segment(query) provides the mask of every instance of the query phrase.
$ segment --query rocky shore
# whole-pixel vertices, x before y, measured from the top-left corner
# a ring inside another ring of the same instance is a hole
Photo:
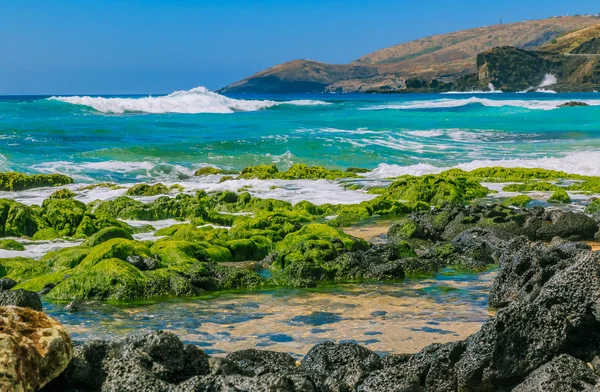
[[[592,391],[600,381],[599,311],[600,287],[600,255],[585,242],[599,241],[598,201],[586,201],[586,212],[565,208],[571,201],[567,192],[597,192],[599,179],[534,169],[487,168],[471,172],[451,171],[437,175],[396,178],[387,187],[367,189],[377,196],[368,202],[346,206],[299,204],[253,198],[247,193],[188,194],[156,184],[129,188],[127,196],[87,205],[75,199],[76,193],[61,188],[40,206],[29,206],[3,199],[3,234],[49,238],[81,238],[82,244],[49,253],[39,260],[20,258],[0,259],[0,332],[4,334],[0,385],[15,391],[204,391]],[[386,281],[426,275],[448,268],[482,270],[497,265],[498,273],[489,295],[489,306],[498,311],[476,333],[462,341],[430,345],[417,353],[382,356],[355,343],[323,343],[313,347],[299,363],[289,354],[251,349],[229,353],[225,358],[210,357],[200,347],[183,343],[176,335],[158,331],[114,341],[89,341],[73,346],[63,327],[42,312],[41,295],[48,300],[63,301],[71,311],[94,305],[94,301],[193,296],[201,292],[237,288],[309,287],[328,282]],[[226,175],[266,178],[356,179],[356,170],[345,172],[301,166],[282,172],[269,165]],[[378,215],[394,221],[385,243],[375,245],[342,232],[341,227]],[[474,201],[492,194],[481,182],[513,183],[504,188],[554,192],[546,208],[533,205],[527,194],[495,203]],[[179,219],[183,222],[157,231],[153,240],[134,240],[139,231],[121,220]],[[135,199],[139,193],[162,195],[147,204]],[[205,224],[226,225],[230,228],[216,228]]]

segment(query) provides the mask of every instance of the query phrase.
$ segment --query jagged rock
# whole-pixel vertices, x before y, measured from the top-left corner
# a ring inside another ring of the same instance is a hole
[[[67,367],[72,356],[72,342],[66,331],[58,322],[42,313],[31,309],[8,306],[1,306],[0,311],[0,362],[0,391],[36,391],[56,377]]]
[[[17,284],[18,283],[14,280],[9,278],[1,278],[0,281],[0,291],[3,290],[9,290],[16,286]]]
[[[598,376],[585,362],[568,355],[561,355],[532,372],[524,381],[511,391],[514,392],[569,392],[592,391],[599,380]]]
[[[293,357],[286,353],[275,352],[252,349],[248,349],[231,353],[226,356],[226,359],[237,364],[239,368],[248,373],[256,375],[261,375],[267,373],[272,373],[281,371],[285,372],[289,372],[296,369],[296,362]]]
[[[173,334],[159,331],[140,336],[132,336],[120,342],[109,342],[93,341],[87,342],[75,349],[74,358],[67,369],[47,390],[52,391],[71,391],[79,389],[110,391],[167,391],[189,378],[199,375],[206,375],[210,373],[207,355],[194,345],[185,345]]]
[[[590,249],[590,247],[582,243],[563,242],[555,243],[554,247],[538,243],[531,245],[525,237],[519,237],[512,241],[508,246],[499,261],[499,267],[498,274],[492,285],[488,300],[491,307],[496,308],[501,308],[516,300],[531,300],[536,298],[544,284],[559,271],[564,269],[573,263],[573,257],[580,253]]]
[[[483,268],[488,265],[496,263],[498,261],[503,250],[507,247],[508,243],[514,236],[508,232],[487,228],[476,228],[465,230],[450,242],[462,259],[466,260],[462,264],[471,268]]]
[[[304,358],[301,364],[301,368],[309,374],[322,380],[327,390],[334,391],[346,391],[355,390],[370,373],[383,368],[383,363],[381,357],[375,353],[365,348],[354,343],[348,343],[336,344],[332,342],[326,342],[314,346]]]
[[[15,290],[8,290],[0,291],[0,306],[14,306],[28,308],[39,311],[42,311],[42,304],[39,296],[37,293],[21,289]]]

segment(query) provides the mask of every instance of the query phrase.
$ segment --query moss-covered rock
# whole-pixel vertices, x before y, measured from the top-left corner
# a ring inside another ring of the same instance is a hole
[[[461,204],[474,199],[484,197],[491,191],[484,187],[478,181],[465,177],[457,177],[438,175],[426,175],[421,177],[407,176],[401,177],[395,181],[387,188],[383,194],[384,197],[392,198],[395,200],[413,202],[424,202],[434,205],[441,205],[445,203]]]
[[[121,227],[110,226],[102,229],[88,238],[82,245],[88,247],[93,247],[109,240],[116,238],[121,238],[130,240],[134,240],[133,239],[132,235],[126,230]]]
[[[70,190],[65,188],[66,189],[61,189],[56,191],[49,196],[50,199],[71,199],[75,197],[76,196],[74,192]]]
[[[163,184],[159,183],[152,185],[141,183],[143,184],[137,184],[133,186],[126,191],[126,195],[131,196],[154,196],[164,194],[170,194],[170,189]]]
[[[207,166],[196,170],[194,174],[194,176],[198,176],[219,175],[231,175],[240,174],[237,171],[217,168],[215,167]]]
[[[557,189],[548,200],[548,202],[558,203],[567,204],[571,203],[571,199],[567,193],[564,189]]]
[[[280,172],[276,165],[271,164],[267,165],[262,165],[244,168],[237,179],[283,179],[287,180],[310,179],[315,180],[322,179],[333,180],[345,178],[354,178],[358,177],[356,173],[352,172],[346,172],[334,169],[329,169],[319,166],[310,166],[303,164],[294,164],[286,171]]]
[[[534,200],[530,197],[526,195],[519,195],[507,199],[503,201],[503,204],[507,206],[524,207],[528,204]]]
[[[266,237],[257,235],[250,238],[233,240],[227,242],[227,247],[231,252],[234,261],[255,261],[264,259],[269,253],[273,246],[271,241]]]
[[[345,252],[369,249],[369,245],[366,241],[350,236],[340,230],[324,224],[310,224],[302,227],[299,231],[289,234],[280,242],[275,245],[276,257],[273,263],[273,268],[285,268],[288,264],[301,261],[319,263],[324,261],[331,260]]]
[[[600,199],[595,199],[587,206],[585,212],[589,214],[593,214],[595,215],[600,214]]]
[[[0,240],[0,249],[6,250],[23,251],[25,250],[25,246],[21,243],[11,239],[2,239],[4,240]]]
[[[79,268],[73,271],[74,273],[62,281],[53,289],[49,293],[47,297],[54,300],[71,300],[77,298],[84,299],[107,300],[124,300],[143,297],[146,280],[142,272],[130,264],[118,258],[105,258],[83,269]]]
[[[48,273],[49,270],[46,264],[39,261],[27,258],[18,257],[12,258],[0,259],[0,278],[7,277],[19,282],[35,277],[39,275]]]
[[[18,237],[25,236],[30,237],[34,235],[37,231],[41,222],[38,215],[31,207],[12,201],[4,199],[0,199],[0,226],[3,227],[2,236],[9,236]]]
[[[79,191],[86,191],[93,190],[99,188],[104,188],[112,190],[122,189],[125,188],[117,184],[113,183],[102,182],[102,183],[91,184],[78,188]]]
[[[65,185],[73,183],[73,179],[67,176],[58,174],[40,174],[30,175],[14,172],[2,172],[0,175],[0,191],[18,191],[42,187],[47,187]]]
[[[145,258],[152,256],[150,250],[143,243],[122,238],[113,238],[94,247],[78,266],[80,268],[89,268],[97,264],[101,261],[106,259],[115,258],[125,260],[130,256],[139,256]]]
[[[73,236],[77,230],[87,212],[87,208],[84,203],[71,199],[46,199],[42,205],[42,217],[52,229],[64,236]]]

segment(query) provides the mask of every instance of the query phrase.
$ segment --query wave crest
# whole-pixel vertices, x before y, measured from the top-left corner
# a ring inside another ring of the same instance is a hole
[[[293,105],[300,106],[327,105],[327,102],[311,100],[286,101],[282,102],[267,100],[247,100],[230,98],[210,91],[204,87],[197,87],[190,90],[182,91],[177,91],[165,96],[134,98],[114,98],[83,96],[62,96],[49,98],[49,100],[90,107],[99,112],[109,114],[142,113],[160,114],[167,113],[197,114],[204,113],[227,114],[237,112],[250,112],[265,109],[279,105]]]
[[[556,99],[542,100],[518,100],[492,99],[475,97],[471,97],[466,99],[441,99],[426,101],[414,101],[398,104],[390,104],[373,106],[361,109],[364,110],[384,110],[389,109],[402,110],[437,109],[454,108],[477,104],[488,107],[515,107],[533,110],[551,110],[556,109],[562,104],[569,102],[569,100],[560,100]],[[600,100],[580,100],[591,106],[600,106]],[[549,89],[544,92],[550,92]]]

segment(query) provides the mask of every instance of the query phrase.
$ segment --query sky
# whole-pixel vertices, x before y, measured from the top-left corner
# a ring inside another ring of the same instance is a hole
[[[500,1],[442,0],[301,0],[294,1],[240,0],[52,0],[0,0],[0,95],[39,94],[107,94],[164,93],[201,86],[217,89],[271,66],[290,60],[303,58],[332,63],[347,63],[363,55],[385,47],[426,36],[498,23],[501,17],[504,23],[562,15],[600,13],[600,5],[597,0],[504,0]]]

